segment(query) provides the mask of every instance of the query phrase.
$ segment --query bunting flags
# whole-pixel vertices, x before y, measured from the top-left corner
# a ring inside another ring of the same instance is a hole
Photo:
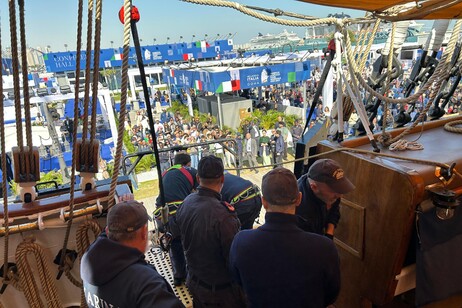
[[[119,61],[123,59],[123,54],[114,54],[111,59],[111,61]]]
[[[195,83],[194,88],[197,90],[202,91],[203,89],[203,85],[202,81],[198,80],[195,80]]]
[[[207,52],[207,48],[211,46],[210,45],[207,41],[196,41],[196,46],[197,48],[201,48],[201,52]]]
[[[193,53],[184,53],[183,56],[183,60],[186,61],[187,61],[193,58]]]
[[[232,81],[228,81],[222,82],[216,91],[216,93],[222,93],[240,90],[240,80],[230,80]]]

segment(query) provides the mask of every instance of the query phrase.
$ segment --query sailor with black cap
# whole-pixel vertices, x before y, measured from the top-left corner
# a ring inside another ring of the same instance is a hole
[[[148,244],[148,228],[147,223],[150,218],[143,204],[132,200],[118,203],[110,209],[107,218],[107,226],[105,232],[101,234],[82,257],[81,266],[81,273],[86,301],[89,307],[184,307],[175,295],[171,287],[152,265],[146,263],[144,254]]]
[[[298,187],[303,196],[300,204],[297,208],[296,212],[299,227],[306,231],[325,235],[332,239],[334,235],[335,228],[340,218],[339,205],[341,196],[354,190],[355,186],[352,183],[346,176],[341,166],[335,161],[331,159],[318,159],[310,168],[307,174],[298,179]]]
[[[228,262],[230,245],[235,235],[239,230],[240,224],[235,211],[233,207],[222,200],[220,192],[224,182],[224,169],[222,159],[211,155],[202,157],[198,166],[198,176],[199,186],[196,193],[189,195],[180,206],[176,215],[176,221],[181,233],[182,242],[185,251],[188,269],[186,284],[193,297],[194,307],[245,307],[240,288],[233,283],[228,268]]]

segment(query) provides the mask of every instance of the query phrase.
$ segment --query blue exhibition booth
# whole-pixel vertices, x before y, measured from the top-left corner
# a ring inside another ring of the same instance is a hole
[[[245,67],[221,67],[224,69],[214,71],[206,68],[204,69],[195,68],[191,69],[163,69],[163,74],[164,82],[182,88],[193,88],[197,90],[215,93],[222,93],[271,85],[296,82],[306,80],[310,78],[310,61],[299,61],[276,64],[267,64],[259,66]]]
[[[166,61],[170,63],[177,62],[182,62],[191,60],[212,59],[218,58],[225,59],[231,57],[235,57],[235,53],[232,51],[233,47],[233,42],[231,38],[226,40],[184,42],[165,44],[140,46],[144,65],[165,64]],[[54,72],[73,71],[76,67],[76,51],[67,51],[42,54],[43,56],[47,72]],[[99,59],[99,68],[122,67],[123,47],[115,48],[101,49]],[[130,47],[128,59],[129,66],[133,66],[137,65],[137,59],[136,52],[134,47]],[[82,51],[81,58],[81,69],[85,69],[87,55],[86,51]],[[90,62],[93,68],[94,53],[92,50]]]

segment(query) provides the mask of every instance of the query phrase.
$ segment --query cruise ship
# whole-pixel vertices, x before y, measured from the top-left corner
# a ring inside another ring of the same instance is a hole
[[[250,40],[248,47],[248,49],[259,49],[274,48],[283,46],[287,44],[291,45],[295,45],[299,44],[302,40],[297,34],[293,32],[288,32],[285,28],[282,33],[276,34],[264,34],[260,33],[255,37]]]

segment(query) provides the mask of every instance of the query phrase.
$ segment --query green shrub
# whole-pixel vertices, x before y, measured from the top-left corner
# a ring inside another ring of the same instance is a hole
[[[295,120],[300,119],[295,115],[286,115],[282,112],[277,111],[273,110],[270,110],[265,114],[259,110],[255,110],[251,115],[243,119],[241,122],[239,130],[243,132],[251,121],[259,123],[260,128],[267,130],[272,129],[277,121],[279,116],[281,116],[288,127],[293,127]]]

